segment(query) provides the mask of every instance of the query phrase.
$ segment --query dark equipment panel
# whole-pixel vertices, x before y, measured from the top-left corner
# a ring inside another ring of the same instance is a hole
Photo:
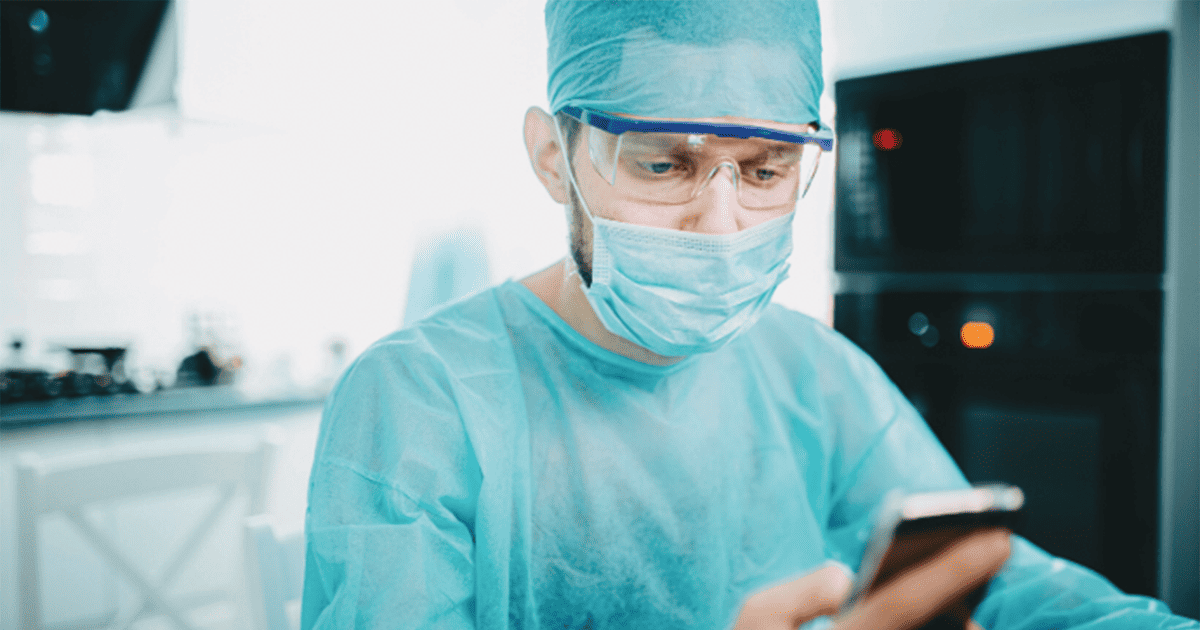
[[[1001,481],[1019,486],[1026,492],[1026,511],[1017,531],[1046,550],[1097,570],[1126,591],[1149,595],[1156,593],[1158,513],[1161,291],[1097,293],[1061,292],[840,294],[834,299],[837,328],[873,356],[924,417],[972,483]],[[996,339],[988,348],[965,348],[959,333],[966,321],[990,320]],[[935,344],[909,324],[919,312],[939,334]]]
[[[1168,33],[1154,34],[848,80],[837,82],[838,136],[836,269],[849,272],[1162,273],[1163,259]]]
[[[834,326],[876,359],[923,416],[971,482],[999,481],[1021,486],[1028,500],[1018,531],[1050,552],[1095,569],[1127,592],[1157,596],[1159,531],[1166,138],[1169,33],[1155,33],[839,81],[835,261],[841,292],[835,296]]]

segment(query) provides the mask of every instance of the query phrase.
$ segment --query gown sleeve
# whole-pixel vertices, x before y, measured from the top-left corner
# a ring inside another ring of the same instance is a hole
[[[444,378],[436,365],[411,365],[420,352],[408,352],[401,341],[379,343],[356,361],[330,397],[324,413],[310,481],[306,527],[307,549],[301,620],[303,629],[394,628],[474,628],[474,509],[479,481],[479,470]]]
[[[857,569],[878,509],[888,491],[898,488],[909,493],[967,487],[966,479],[915,409],[866,354],[839,336],[840,360],[823,371],[831,421],[838,427],[831,464],[833,483],[828,535],[835,558]],[[1103,577],[1078,564],[1052,556],[1015,534],[1009,562],[990,585],[985,599],[975,611],[974,619],[987,630],[1150,628],[1198,629],[1200,622],[1172,615],[1165,604],[1152,598],[1125,594]]]

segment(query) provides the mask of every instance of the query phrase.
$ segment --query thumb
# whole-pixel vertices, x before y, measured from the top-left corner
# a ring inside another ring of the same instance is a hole
[[[849,570],[844,565],[831,563],[796,580],[775,586],[752,595],[746,602],[734,630],[748,630],[754,628],[794,628],[817,617],[836,613],[849,594],[851,583]]]

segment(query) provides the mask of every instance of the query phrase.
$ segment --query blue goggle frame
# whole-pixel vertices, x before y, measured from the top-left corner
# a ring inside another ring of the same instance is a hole
[[[756,126],[721,123],[691,122],[631,119],[572,106],[563,106],[560,111],[583,123],[614,135],[618,135],[628,131],[650,133],[710,134],[722,137],[747,138],[758,138],[802,144],[818,144],[824,152],[833,151],[833,130],[823,123],[816,123],[819,127],[817,131],[811,134],[805,134],[788,132]]]

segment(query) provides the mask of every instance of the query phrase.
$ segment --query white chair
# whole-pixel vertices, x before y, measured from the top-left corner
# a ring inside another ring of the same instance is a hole
[[[91,548],[142,597],[142,604],[112,626],[126,629],[138,620],[150,616],[166,617],[179,630],[193,630],[188,611],[218,601],[243,602],[237,585],[228,591],[207,594],[199,601],[172,601],[168,591],[239,494],[244,494],[247,515],[263,510],[266,484],[277,445],[271,439],[255,444],[208,450],[141,452],[127,448],[47,460],[29,452],[18,455],[16,468],[18,528],[18,563],[20,591],[20,627],[24,630],[43,629],[38,523],[44,515],[63,514]],[[133,550],[123,549],[85,516],[85,510],[140,498],[151,499],[171,492],[206,488],[217,489],[218,499],[187,532],[176,550],[162,550],[159,558],[167,558],[159,575],[151,577],[131,557]]]
[[[305,562],[305,541],[303,531],[298,529],[282,535],[271,516],[257,515],[246,518],[245,529],[246,561],[252,611],[258,630],[296,630],[299,626],[298,614],[288,609],[296,609],[302,594]]]

